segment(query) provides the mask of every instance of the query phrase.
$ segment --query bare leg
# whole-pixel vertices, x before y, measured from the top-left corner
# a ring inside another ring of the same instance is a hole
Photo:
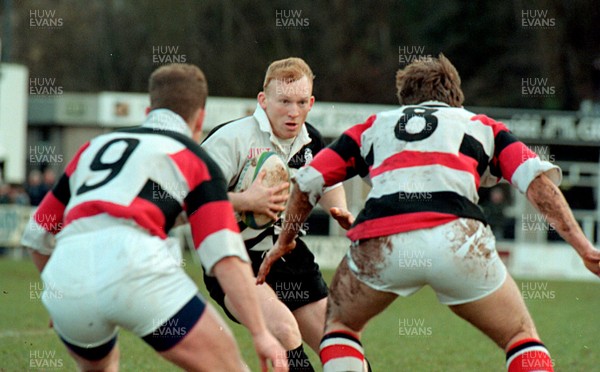
[[[361,333],[368,321],[389,306],[396,298],[396,294],[374,290],[361,282],[353,275],[348,266],[347,258],[344,258],[335,273],[330,289],[327,307],[325,334],[320,346],[320,355],[325,371],[335,370],[364,371],[368,369],[360,341]]]
[[[264,317],[267,321],[267,329],[273,334],[286,350],[292,350],[298,347],[302,344],[302,340],[298,325],[292,313],[279,299],[271,287],[267,285],[260,285],[255,286],[260,304]],[[225,303],[230,312],[237,318],[237,316],[226,295]]]
[[[511,276],[507,274],[507,278],[503,285],[495,292],[479,300],[470,303],[450,306],[451,310],[458,315],[475,326],[494,341],[501,348],[506,351],[510,345],[519,340],[526,338],[534,338],[539,339],[535,326],[517,287]]]
[[[323,336],[323,332],[325,324],[325,318],[327,303],[327,299],[325,298],[301,307],[293,311],[293,314],[297,321],[303,339],[317,354],[319,351],[320,342]]]
[[[327,314],[325,331],[326,333],[333,328],[338,329],[345,329],[355,333],[361,333],[366,323],[366,322],[378,314],[386,308],[397,298],[396,294],[374,290],[361,282],[352,274],[348,266],[346,257],[344,258],[337,269],[331,284],[328,302]]]
[[[207,304],[206,308],[198,322],[194,325],[185,338],[172,348],[166,351],[160,353],[163,357],[188,371],[214,371],[218,370],[227,371],[248,371],[241,357],[239,350],[231,332],[225,323],[211,306]]]

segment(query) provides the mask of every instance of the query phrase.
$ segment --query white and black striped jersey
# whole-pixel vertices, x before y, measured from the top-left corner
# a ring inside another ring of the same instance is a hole
[[[368,120],[349,129],[329,147],[318,154],[308,166],[297,173],[296,180],[301,190],[310,194],[310,200],[313,205],[325,187],[358,175],[370,180],[372,187],[365,204],[347,235],[354,241],[440,225],[460,217],[472,218],[485,222],[485,218],[478,206],[478,188],[492,186],[504,179],[524,193],[532,180],[545,171],[554,183],[559,184],[562,177],[560,168],[541,159],[512,134],[505,125],[484,115],[477,115],[462,108],[450,107],[443,103],[431,101],[416,105],[405,106],[371,116]]]
[[[253,115],[222,124],[214,128],[208,135],[201,145],[221,168],[229,187],[229,191],[234,191],[235,186],[246,164],[254,158],[267,151],[273,151],[277,153],[286,161],[292,176],[298,169],[312,161],[314,155],[324,148],[325,144],[318,130],[306,122],[288,152],[273,133],[267,114],[258,104]],[[247,228],[238,218],[240,229],[247,248],[255,250],[269,250],[273,244],[273,239],[266,239],[268,236],[272,238],[277,226],[259,230]],[[336,188],[342,185],[335,185]]]

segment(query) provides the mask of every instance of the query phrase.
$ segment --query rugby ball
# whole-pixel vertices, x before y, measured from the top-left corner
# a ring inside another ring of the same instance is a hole
[[[260,154],[249,160],[242,171],[238,182],[234,190],[236,192],[242,192],[248,189],[261,171],[265,170],[266,174],[263,180],[263,186],[268,187],[277,186],[290,181],[290,175],[288,167],[282,158],[276,153],[272,151],[268,151]],[[243,223],[253,229],[262,229],[271,226],[275,221],[265,214],[255,213],[250,211],[240,212],[240,217]],[[288,189],[281,192],[283,193],[289,193],[289,186]]]

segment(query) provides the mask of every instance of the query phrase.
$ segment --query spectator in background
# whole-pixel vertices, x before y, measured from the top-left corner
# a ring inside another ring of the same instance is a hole
[[[51,190],[54,186],[56,182],[56,172],[51,168],[46,168],[43,173],[43,183],[47,191]]]
[[[30,205],[30,200],[28,195],[25,190],[24,186],[20,184],[10,184],[9,197],[10,203],[20,205],[26,206]]]
[[[25,190],[30,200],[30,204],[33,206],[38,206],[47,192],[50,190],[43,182],[42,173],[38,170],[32,170],[29,174]]]
[[[10,185],[5,183],[0,183],[0,204],[9,204],[10,202]]]
[[[504,239],[504,232],[506,224],[506,217],[504,211],[506,204],[506,198],[503,189],[499,187],[495,187],[490,190],[489,199],[481,204],[484,214],[497,240],[498,239]]]
[[[4,183],[0,185],[0,204],[7,204],[30,205],[29,198],[23,186],[19,184],[14,184]]]

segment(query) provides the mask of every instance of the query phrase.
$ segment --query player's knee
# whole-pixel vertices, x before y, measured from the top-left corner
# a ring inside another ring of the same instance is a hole
[[[302,342],[301,333],[300,333],[298,325],[294,319],[292,319],[283,321],[273,322],[269,325],[269,328],[273,334],[287,351],[295,348],[299,346]]]

